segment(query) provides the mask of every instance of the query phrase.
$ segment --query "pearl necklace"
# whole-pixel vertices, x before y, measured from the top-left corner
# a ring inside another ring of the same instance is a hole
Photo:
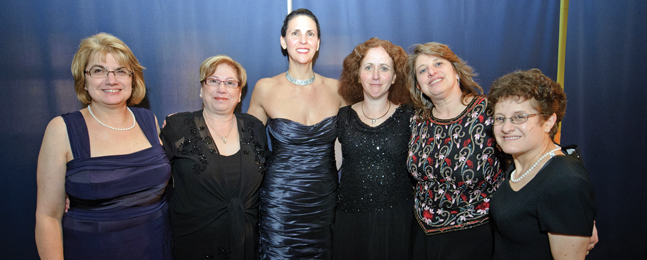
[[[380,119],[387,115],[390,109],[391,103],[390,101],[389,104],[389,105],[387,110],[384,115],[383,115],[379,117],[371,118],[366,115],[364,111],[363,104],[365,103],[362,103],[362,107],[361,105],[362,111],[364,116],[372,121],[372,124],[375,124],[376,120]]]
[[[113,130],[120,131],[125,131],[130,130],[134,128],[136,124],[136,119],[133,113],[130,108],[127,107],[128,112],[129,111],[133,118],[133,125],[127,128],[118,128],[112,127],[100,121],[93,113],[89,104],[88,106],[88,110],[92,117],[100,124],[104,126]]]
[[[314,82],[315,77],[314,73],[312,77],[312,78],[305,80],[300,80],[296,79],[289,75],[290,74],[286,71],[285,75],[287,80],[292,83],[298,85],[303,86],[308,85]]]
[[[529,169],[522,175],[517,179],[515,179],[512,177],[516,172],[516,168],[511,174],[511,181],[514,183],[516,183],[520,181],[530,172],[542,161],[545,157],[550,155],[550,158],[554,157],[555,155],[554,151],[555,152],[561,149],[562,148],[556,145],[554,146],[558,147],[550,151],[545,154],[534,163],[530,169]]]

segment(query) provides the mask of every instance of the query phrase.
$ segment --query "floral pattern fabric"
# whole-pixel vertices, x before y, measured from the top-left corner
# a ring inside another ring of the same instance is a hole
[[[416,219],[427,235],[471,228],[488,222],[489,204],[491,196],[503,180],[502,167],[499,158],[500,154],[492,130],[492,112],[487,106],[487,100],[483,97],[475,97],[461,114],[456,118],[445,120],[432,117],[424,119],[413,115],[410,121],[412,132],[407,163],[408,170],[417,181],[414,209]]]

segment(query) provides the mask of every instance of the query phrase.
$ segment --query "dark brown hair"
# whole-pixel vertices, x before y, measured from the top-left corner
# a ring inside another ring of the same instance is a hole
[[[556,115],[556,122],[549,134],[552,139],[557,132],[558,126],[564,116],[566,108],[566,95],[560,84],[553,81],[542,73],[539,69],[534,68],[527,71],[518,70],[503,76],[497,79],[492,83],[488,96],[489,104],[493,110],[498,101],[510,98],[517,99],[520,101],[531,100],[536,101],[531,103],[541,116],[544,121],[548,119],[553,113]]]
[[[281,30],[281,35],[282,37],[286,37],[289,21],[298,16],[305,16],[309,17],[315,22],[317,31],[317,39],[321,38],[320,26],[318,21],[316,17],[310,10],[303,8],[292,11],[285,17]],[[287,50],[281,48],[281,50],[284,56],[287,56],[288,54]]]
[[[394,73],[396,77],[395,81],[389,89],[388,100],[396,104],[406,104],[410,102],[410,96],[408,90],[408,80],[406,68],[407,55],[403,48],[393,44],[389,41],[374,37],[356,46],[352,52],[344,59],[342,72],[340,78],[340,86],[338,92],[349,104],[353,104],[363,100],[363,88],[359,80],[360,63],[365,56],[369,49],[380,47],[384,48],[393,61],[394,67]]]

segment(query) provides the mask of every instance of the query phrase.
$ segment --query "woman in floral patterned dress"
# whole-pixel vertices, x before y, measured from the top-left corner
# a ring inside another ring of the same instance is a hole
[[[432,42],[413,46],[408,62],[411,92],[414,105],[417,111],[411,122],[412,135],[409,144],[409,153],[407,163],[408,170],[417,181],[414,208],[414,214],[419,225],[414,225],[412,229],[413,245],[413,259],[491,259],[493,250],[493,235],[489,220],[489,202],[491,196],[503,180],[501,162],[492,131],[492,111],[488,109],[487,100],[482,95],[482,88],[471,79],[475,74],[472,69],[445,45],[439,43]]]

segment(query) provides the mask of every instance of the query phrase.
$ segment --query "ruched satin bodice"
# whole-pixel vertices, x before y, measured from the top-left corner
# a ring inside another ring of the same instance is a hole
[[[337,175],[334,154],[334,143],[336,136],[336,128],[337,116],[329,117],[314,125],[308,126],[286,119],[268,119],[267,126],[269,130],[273,151],[267,166],[266,175],[260,193],[261,205],[261,259],[330,259],[331,235],[331,226],[333,222],[336,197]]]

